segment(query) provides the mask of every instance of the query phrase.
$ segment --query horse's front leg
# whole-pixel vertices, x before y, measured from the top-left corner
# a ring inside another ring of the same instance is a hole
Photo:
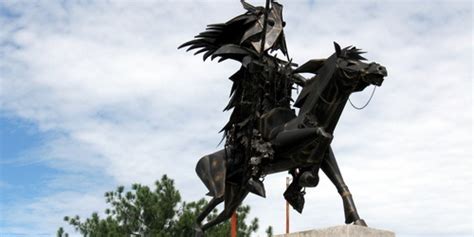
[[[356,225],[367,226],[364,220],[359,217],[356,207],[351,194],[348,188],[343,179],[331,147],[329,147],[326,157],[322,160],[321,168],[328,177],[336,187],[338,191],[342,198],[343,202],[345,217],[345,223],[348,224],[353,223]]]

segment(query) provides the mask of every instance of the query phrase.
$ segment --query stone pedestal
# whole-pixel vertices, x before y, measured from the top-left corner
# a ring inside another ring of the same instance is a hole
[[[328,227],[330,228],[317,229],[287,234],[277,235],[274,237],[395,237],[395,233],[390,231],[376,229],[354,225],[340,225],[342,226]]]

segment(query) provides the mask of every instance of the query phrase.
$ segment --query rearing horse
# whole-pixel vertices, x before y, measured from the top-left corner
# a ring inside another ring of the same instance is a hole
[[[365,63],[360,50],[354,47],[342,48],[335,42],[335,53],[326,59],[309,61],[293,71],[293,77],[302,77],[297,73],[312,73],[316,75],[308,80],[300,79],[303,89],[294,104],[299,110],[297,117],[294,111],[286,108],[275,108],[260,117],[259,131],[265,140],[270,142],[275,153],[272,159],[257,160],[263,168],[263,175],[271,174],[284,171],[289,171],[294,179],[284,195],[287,200],[297,211],[302,212],[304,201],[302,189],[306,187],[316,187],[319,181],[318,170],[322,170],[336,187],[343,201],[346,225],[352,223],[358,225],[367,226],[364,220],[360,218],[350,192],[343,179],[333,152],[330,146],[335,128],[343,110],[351,93],[364,90],[368,85],[380,86],[387,75],[386,68],[376,63]],[[231,155],[232,149],[226,148],[201,158],[196,167],[196,172],[208,189],[211,200],[197,219],[196,228],[196,236],[202,236],[205,230],[229,218],[236,209],[251,191],[249,186],[234,182],[235,174],[246,168],[230,164],[228,159]],[[201,223],[205,218],[216,206],[224,201],[224,210],[214,219],[201,226]]]

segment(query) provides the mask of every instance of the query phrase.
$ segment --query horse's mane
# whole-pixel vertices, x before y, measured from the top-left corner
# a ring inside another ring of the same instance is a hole
[[[361,55],[365,53],[367,53],[359,49],[354,46],[349,46],[341,50],[340,55],[337,56],[340,58],[341,58],[353,60],[358,60],[362,61],[367,59],[361,56]]]

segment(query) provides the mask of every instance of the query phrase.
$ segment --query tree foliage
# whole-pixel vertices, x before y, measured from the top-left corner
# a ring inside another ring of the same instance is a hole
[[[130,191],[125,191],[124,187],[120,186],[114,191],[105,193],[105,198],[106,202],[110,207],[105,210],[104,217],[99,216],[99,214],[94,212],[90,217],[83,220],[77,215],[73,217],[67,216],[63,219],[82,235],[88,237],[105,236],[131,236],[184,237],[193,236],[195,221],[196,217],[204,208],[208,204],[205,199],[187,203],[181,201],[181,197],[179,191],[175,188],[173,180],[164,175],[160,181],[155,182],[155,189],[153,190],[144,185],[137,184],[133,184]],[[258,219],[256,218],[247,223],[246,220],[250,210],[250,206],[242,206],[237,209],[238,221],[238,236],[247,237],[258,230]],[[228,236],[230,231],[230,221],[226,221],[206,231],[206,236],[213,237],[217,237]],[[64,232],[63,228],[58,228],[57,237],[66,237],[67,233]],[[216,208],[209,216],[208,220],[213,219],[219,213]]]
[[[272,226],[269,226],[266,230],[267,237],[272,237],[273,235],[273,230]]]

